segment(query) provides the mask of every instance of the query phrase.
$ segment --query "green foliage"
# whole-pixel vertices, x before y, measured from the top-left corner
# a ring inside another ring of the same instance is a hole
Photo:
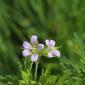
[[[85,1],[83,0],[0,0],[0,85],[85,85],[85,23],[84,25],[85,19]],[[38,35],[41,42],[46,39],[49,38],[53,39],[57,42],[57,46],[63,46],[59,49],[61,50],[61,55],[62,55],[60,59],[56,58],[50,59],[42,57],[42,61],[39,64],[38,74],[38,78],[35,82],[33,78],[34,76],[34,70],[35,64],[33,64],[32,70],[32,74],[30,71],[30,62],[26,61],[21,54],[22,48],[21,50],[22,42],[25,40],[29,40],[29,39],[32,34],[34,34]]]

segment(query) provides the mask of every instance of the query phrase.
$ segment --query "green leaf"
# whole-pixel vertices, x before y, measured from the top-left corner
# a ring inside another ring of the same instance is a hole
[[[21,73],[23,80],[27,80],[28,79],[28,75],[25,71],[21,71]]]

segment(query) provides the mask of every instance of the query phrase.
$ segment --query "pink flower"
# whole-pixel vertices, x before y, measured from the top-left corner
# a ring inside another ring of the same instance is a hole
[[[48,53],[47,55],[50,59],[51,58],[55,56],[60,57],[60,51],[55,49],[55,41],[53,40],[45,40],[47,47],[47,49],[46,49]]]
[[[32,62],[36,62],[37,61],[39,56],[38,55],[39,51],[41,51],[44,47],[44,45],[43,44],[39,44],[38,39],[37,41],[37,36],[36,35],[32,35],[31,39],[31,43],[30,43],[26,41],[23,42],[23,46],[24,50],[23,49],[22,54],[25,58],[27,56],[31,56],[31,60]]]

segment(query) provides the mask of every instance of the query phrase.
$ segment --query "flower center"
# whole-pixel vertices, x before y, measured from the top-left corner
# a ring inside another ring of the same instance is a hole
[[[35,54],[37,53],[37,49],[35,45],[34,45],[32,49],[32,53]]]
[[[47,51],[51,52],[52,51],[56,50],[56,48],[54,47],[50,47],[52,48],[47,48]]]

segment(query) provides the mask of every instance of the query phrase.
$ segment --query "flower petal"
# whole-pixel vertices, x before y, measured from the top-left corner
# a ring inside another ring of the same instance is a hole
[[[55,45],[55,41],[54,40],[50,40],[50,47],[54,47]]]
[[[31,40],[32,45],[33,44],[37,44],[38,43],[37,36],[36,35],[32,35]]]
[[[32,54],[31,59],[32,62],[36,62],[38,59],[38,54]]]
[[[26,57],[27,56],[31,55],[31,52],[28,50],[24,49],[22,52],[22,55]]]
[[[51,52],[49,52],[47,56],[49,57],[47,58],[52,58],[53,56]]]
[[[46,45],[49,46],[50,42],[49,40],[45,40]]]
[[[23,42],[23,47],[26,49],[31,49],[32,47],[30,43],[26,41]]]
[[[52,52],[53,55],[59,57],[60,57],[60,51],[56,50]]]
[[[50,47],[54,47],[55,45],[55,41],[53,40],[45,40],[47,46]]]
[[[44,48],[44,44],[40,44],[39,43],[38,48],[39,51],[43,49]]]

